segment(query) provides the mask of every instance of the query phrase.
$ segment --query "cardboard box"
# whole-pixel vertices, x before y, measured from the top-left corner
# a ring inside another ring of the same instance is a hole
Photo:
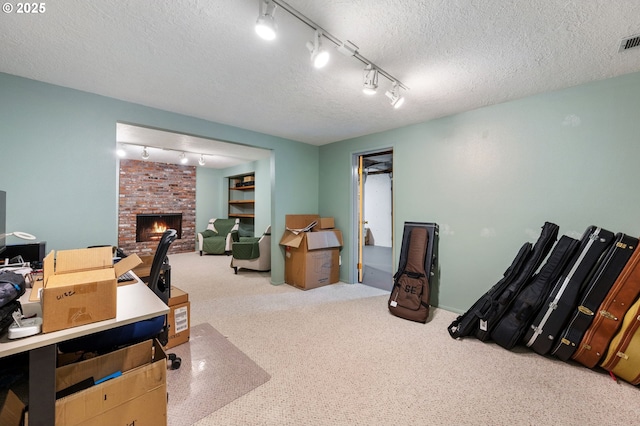
[[[305,290],[339,282],[339,252],[342,245],[342,236],[340,230],[329,230],[313,232],[305,232],[297,233],[286,230],[281,239],[280,244],[285,246],[285,282]]]
[[[56,424],[72,425],[139,424],[167,425],[166,392],[166,354],[157,340],[149,340],[80,363],[67,365],[56,370],[56,391],[64,389],[89,377],[101,378],[118,371],[122,372],[122,376],[109,380],[56,401]]]
[[[131,255],[114,265],[111,246],[83,249],[59,251],[56,255],[53,250],[45,257],[42,286],[41,292],[34,291],[41,301],[43,318],[42,331],[45,333],[113,318],[116,316],[117,291],[117,277],[141,263],[139,256]]]
[[[323,217],[325,218],[320,218],[318,224],[319,225],[314,228],[314,231],[319,230],[334,229],[335,227],[334,218],[332,217]]]
[[[9,390],[1,410],[0,411],[0,425],[5,426],[22,426],[22,421],[23,419],[25,406],[15,393],[13,391]]]
[[[314,222],[318,222],[320,220],[320,216],[315,214],[298,214],[294,215],[285,215],[285,227],[289,229],[302,229]]]
[[[154,257],[154,255],[141,255],[139,257],[142,263],[131,270],[143,281],[147,282],[150,276],[150,273]]]
[[[170,310],[167,319],[169,326],[169,339],[165,349],[169,349],[181,344],[188,342],[190,337],[190,303],[187,293],[180,289],[172,286],[171,289],[171,296],[168,303]]]
[[[56,400],[55,410],[55,424],[68,426],[131,425],[167,425],[166,354],[157,340],[150,340],[103,355],[56,369],[56,392],[89,378],[97,380],[119,371],[122,375]],[[4,425],[19,426],[25,405],[10,390],[0,416]],[[24,415],[26,424],[28,424],[28,411]]]

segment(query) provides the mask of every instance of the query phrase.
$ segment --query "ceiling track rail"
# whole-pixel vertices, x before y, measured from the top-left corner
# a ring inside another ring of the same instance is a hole
[[[283,9],[306,25],[313,29],[321,32],[322,36],[334,44],[338,47],[344,46],[345,42],[344,42],[310,19],[301,13],[284,1],[280,0],[273,0],[271,1]],[[406,85],[389,73],[359,53],[356,49],[352,54],[352,56],[364,64],[369,66],[369,64],[377,70],[379,74],[383,76],[393,83],[397,83],[398,86],[408,91],[409,89]],[[347,43],[353,44],[352,42],[348,41]]]

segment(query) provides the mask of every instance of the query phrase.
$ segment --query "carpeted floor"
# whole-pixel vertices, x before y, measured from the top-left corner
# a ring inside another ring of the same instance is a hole
[[[254,389],[269,380],[270,376],[254,362],[231,343],[208,323],[202,323],[191,328],[190,341],[167,351],[180,357],[182,362],[179,369],[169,370],[167,374],[168,400],[168,423],[172,426],[189,426],[232,401]]]
[[[509,352],[494,344],[468,339],[457,341],[450,338],[446,329],[457,314],[434,308],[428,324],[413,323],[390,315],[387,309],[388,292],[357,284],[336,284],[304,292],[287,285],[271,286],[268,274],[243,271],[234,276],[227,256],[205,256],[189,253],[170,256],[173,284],[190,293],[192,326],[208,322],[272,377],[269,381],[225,405],[194,425],[506,425],[640,425],[639,389],[626,383],[613,381],[606,373],[540,356],[523,348]],[[207,396],[193,393],[184,401],[184,411]],[[444,270],[441,285],[456,285],[447,282]]]

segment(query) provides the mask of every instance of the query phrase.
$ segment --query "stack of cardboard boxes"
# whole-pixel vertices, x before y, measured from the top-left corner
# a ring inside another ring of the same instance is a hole
[[[131,425],[136,424],[167,425],[166,354],[157,341],[148,340],[110,353],[56,369],[56,392],[68,393],[66,389],[76,387],[87,387],[56,400],[55,411],[55,424],[69,426]],[[4,426],[17,426],[28,423],[28,415],[24,403],[10,390],[0,413],[0,423]],[[113,374],[114,370],[119,373],[118,377],[96,384],[86,383],[88,378],[92,378],[96,382]]]
[[[340,249],[343,243],[341,231],[336,229],[333,218],[322,218],[318,215],[286,215],[285,222],[286,229],[279,243],[285,248],[285,282],[296,287],[306,290],[338,282],[340,270]]]

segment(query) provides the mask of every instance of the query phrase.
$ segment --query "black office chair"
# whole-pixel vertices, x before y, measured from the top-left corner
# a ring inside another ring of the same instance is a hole
[[[163,233],[152,262],[148,285],[153,292],[167,305],[171,295],[171,281],[170,277],[171,269],[167,255],[170,245],[174,242],[177,237],[177,231],[173,229],[169,229]],[[162,329],[158,339],[163,346],[167,344],[168,340],[168,325]]]
[[[169,333],[169,324],[165,325],[166,321],[166,314],[154,318],[119,327],[60,343],[58,347],[61,352],[66,353],[83,351],[105,353],[122,346],[133,344],[156,337],[163,346],[167,345]],[[168,262],[167,254],[170,246],[177,237],[177,231],[170,229],[163,233],[156,250],[151,267],[148,287],[167,305],[170,297],[170,266]]]

